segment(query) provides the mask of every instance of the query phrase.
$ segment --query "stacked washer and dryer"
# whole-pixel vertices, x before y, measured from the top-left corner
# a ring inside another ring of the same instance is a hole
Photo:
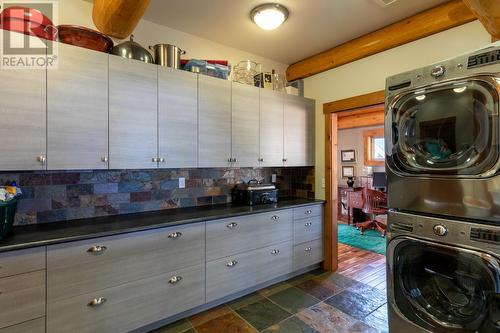
[[[387,250],[389,322],[390,333],[425,332],[477,332],[481,333],[500,332],[500,122],[499,118],[500,88],[500,42],[487,48],[427,67],[389,77],[386,83],[385,131],[389,213],[388,218],[388,246]]]

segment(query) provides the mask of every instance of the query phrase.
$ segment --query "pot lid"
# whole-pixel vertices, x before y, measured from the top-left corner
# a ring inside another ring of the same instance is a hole
[[[142,47],[141,45],[134,41],[134,37],[135,36],[131,35],[129,40],[121,43],[115,46],[112,51],[113,54],[121,56],[125,58],[134,59],[143,61],[147,63],[153,63],[153,58],[149,51]]]

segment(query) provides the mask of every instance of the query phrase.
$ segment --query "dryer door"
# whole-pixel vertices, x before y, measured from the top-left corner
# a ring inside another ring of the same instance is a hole
[[[386,149],[388,165],[394,172],[409,176],[481,177],[495,172],[495,167],[499,160],[499,81],[491,77],[478,77],[462,81],[448,82],[415,91],[405,93],[395,99],[388,107],[388,113],[386,117]]]
[[[389,243],[389,255],[390,275],[389,300],[394,308],[404,317],[415,324],[429,331],[446,333],[455,332],[498,332],[500,328],[500,304],[499,277],[500,267],[497,259],[487,254],[456,247],[452,247],[405,237],[395,239]]]

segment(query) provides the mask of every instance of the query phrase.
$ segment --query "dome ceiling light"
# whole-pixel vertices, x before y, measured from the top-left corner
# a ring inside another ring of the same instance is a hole
[[[275,3],[268,3],[257,6],[253,9],[250,14],[251,20],[261,28],[265,30],[273,30],[277,28],[288,18],[289,12],[287,8],[279,4]]]

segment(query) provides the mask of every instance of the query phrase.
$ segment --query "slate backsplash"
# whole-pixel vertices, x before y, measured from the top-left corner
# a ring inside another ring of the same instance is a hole
[[[229,169],[220,168],[198,169],[138,170],[117,170],[89,171],[0,173],[0,185],[15,180],[22,189],[23,195],[18,204],[15,225],[35,224],[83,218],[185,207],[227,203],[231,201],[230,191],[237,182],[247,181],[253,178],[269,182],[273,173],[277,174],[277,185],[281,198],[290,196],[308,198],[314,198],[314,167],[302,167],[300,168],[251,168]],[[178,186],[179,177],[185,177],[186,187],[181,190]]]

